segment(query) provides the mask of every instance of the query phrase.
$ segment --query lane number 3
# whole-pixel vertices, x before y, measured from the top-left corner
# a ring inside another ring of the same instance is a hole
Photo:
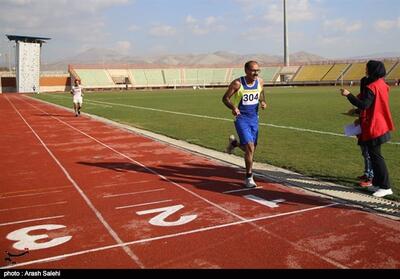
[[[13,231],[7,235],[7,239],[17,242],[13,244],[14,248],[18,250],[25,250],[26,248],[30,250],[35,250],[44,249],[60,245],[70,240],[73,236],[66,236],[53,238],[51,239],[48,234],[29,235],[29,232],[37,230],[44,230],[48,231],[60,229],[61,228],[65,228],[65,225],[46,224],[40,225],[28,227]],[[47,239],[47,241],[43,240]]]

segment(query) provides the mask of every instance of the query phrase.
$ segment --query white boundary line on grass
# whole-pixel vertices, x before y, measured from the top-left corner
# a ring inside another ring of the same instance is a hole
[[[217,117],[202,115],[179,112],[178,112],[152,108],[129,105],[114,103],[105,102],[99,101],[89,100],[85,102],[103,104],[120,106],[153,111],[173,114],[194,117],[209,119],[225,121],[233,122],[233,119],[232,119]],[[341,137],[348,137],[347,135],[330,132],[302,128],[287,126],[279,125],[264,123],[260,122],[259,125],[262,126],[267,126],[277,128],[293,130],[297,131],[315,133],[319,134],[336,136]],[[400,145],[400,142],[387,142],[390,144]]]
[[[92,104],[112,106],[112,105],[139,109],[153,111],[179,115],[194,117],[208,119],[224,121],[233,122],[233,119],[232,119],[202,115],[188,113],[172,111],[145,107],[130,105],[115,103],[99,101],[91,100],[85,100],[86,103],[92,103]],[[259,125],[262,126],[266,126],[283,129],[293,130],[303,132],[315,133],[324,135],[328,135],[349,138],[345,135],[332,132],[322,131],[304,128],[293,127],[291,126],[278,125],[260,122]],[[400,145],[400,142],[389,141],[388,144]],[[60,97],[65,99],[68,97],[56,95],[50,95],[53,96]]]

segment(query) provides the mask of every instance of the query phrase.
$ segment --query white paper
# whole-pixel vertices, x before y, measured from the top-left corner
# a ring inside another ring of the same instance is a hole
[[[344,129],[344,132],[346,136],[355,136],[361,134],[361,126],[359,125],[355,125],[353,122],[352,124],[346,125]]]

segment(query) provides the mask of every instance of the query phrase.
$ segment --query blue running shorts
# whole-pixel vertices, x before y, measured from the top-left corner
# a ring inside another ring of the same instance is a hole
[[[249,143],[254,143],[254,145],[257,145],[258,135],[258,116],[254,117],[247,117],[243,115],[238,115],[240,116],[236,117],[235,123],[235,127],[238,135],[240,139],[240,145],[245,145]]]

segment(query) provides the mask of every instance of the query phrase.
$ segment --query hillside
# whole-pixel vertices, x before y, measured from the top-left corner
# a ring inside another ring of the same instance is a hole
[[[214,66],[235,65],[240,66],[249,60],[256,60],[262,65],[281,64],[283,60],[282,56],[263,54],[239,54],[228,52],[220,51],[212,53],[195,54],[165,55],[142,57],[126,55],[110,49],[105,49],[93,48],[72,57],[67,58],[51,64],[42,63],[42,70],[67,70],[69,64],[95,64],[102,65],[106,64],[110,65],[121,64],[131,64],[149,67],[176,66]],[[323,57],[305,52],[298,52],[290,55],[290,63],[308,63],[327,60]]]

